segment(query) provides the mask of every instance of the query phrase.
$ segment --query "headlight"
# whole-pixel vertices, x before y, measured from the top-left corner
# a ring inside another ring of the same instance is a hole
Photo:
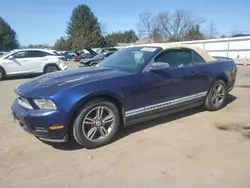
[[[34,99],[35,104],[41,109],[48,110],[56,110],[57,108],[53,101],[45,99]]]

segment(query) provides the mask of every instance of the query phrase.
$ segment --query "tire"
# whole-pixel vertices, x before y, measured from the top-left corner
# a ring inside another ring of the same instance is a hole
[[[5,73],[3,69],[1,67],[0,69],[0,81],[3,80],[3,79],[5,75]]]
[[[58,67],[55,65],[49,65],[45,67],[44,72],[45,73],[49,73],[58,71]]]
[[[228,94],[227,87],[224,81],[222,80],[216,80],[212,87],[207,95],[205,103],[205,106],[206,110],[211,111],[215,111],[219,110],[225,106],[226,99]]]
[[[96,99],[87,103],[83,107],[78,113],[73,125],[73,137],[77,143],[78,143],[82,146],[87,149],[92,149],[100,147],[105,145],[111,142],[115,136],[119,128],[120,122],[120,114],[118,109],[115,104],[104,99]],[[98,121],[98,113],[100,117]],[[106,123],[104,121],[106,117]]]
[[[99,63],[92,63],[88,66],[95,66]]]

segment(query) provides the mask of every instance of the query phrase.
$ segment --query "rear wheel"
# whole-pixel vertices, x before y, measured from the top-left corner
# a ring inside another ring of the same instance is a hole
[[[58,71],[58,67],[54,65],[49,65],[45,67],[44,72],[45,73],[49,73]]]
[[[224,81],[222,80],[217,80],[211,88],[207,96],[205,103],[205,108],[210,111],[215,111],[221,109],[223,107],[224,107],[226,99],[228,94],[226,85]]]
[[[120,120],[120,115],[116,105],[108,101],[101,99],[96,99],[88,103],[80,110],[76,119],[73,126],[73,136],[76,141],[82,146],[88,149],[96,148],[110,143],[116,134],[119,128]]]

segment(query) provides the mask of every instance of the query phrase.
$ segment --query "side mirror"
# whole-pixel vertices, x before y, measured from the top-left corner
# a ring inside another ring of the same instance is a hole
[[[153,63],[151,67],[148,69],[151,71],[162,70],[166,70],[170,68],[168,67],[170,67],[168,63],[162,62],[157,62]]]
[[[15,58],[11,55],[7,58],[10,60],[14,59]]]

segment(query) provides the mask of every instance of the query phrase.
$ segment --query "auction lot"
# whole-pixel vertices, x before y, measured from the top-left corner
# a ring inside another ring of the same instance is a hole
[[[47,187],[56,188],[72,187],[76,188],[97,187],[108,187],[121,188],[125,187],[146,188],[170,187],[177,188],[250,188],[250,115],[250,67],[239,67],[236,86],[229,97],[227,106],[222,110],[215,112],[207,112],[200,109],[196,109],[143,123],[128,128],[121,132],[115,142],[95,150],[86,150],[73,145],[46,145],[31,135],[23,131],[18,124],[13,122],[9,108],[16,96],[13,91],[14,88],[30,78],[10,78],[0,83],[0,188],[43,188]]]

